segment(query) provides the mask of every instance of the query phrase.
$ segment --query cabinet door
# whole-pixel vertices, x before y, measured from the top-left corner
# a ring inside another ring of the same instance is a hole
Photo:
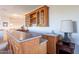
[[[31,40],[30,40],[26,42],[22,42],[21,44],[22,48],[24,54],[37,54],[38,52],[39,40],[40,39],[36,38]]]
[[[39,10],[39,26],[48,26],[48,7],[45,6],[41,8]]]
[[[47,49],[48,47],[47,51],[48,49],[48,53],[56,53],[56,37],[50,36],[48,36],[48,44]]]
[[[30,19],[30,14],[26,14],[25,16],[25,20],[26,26],[31,26]]]
[[[44,7],[44,26],[48,26],[49,20],[48,22],[49,18],[49,9],[46,5],[46,7]]]
[[[58,38],[59,37],[55,36],[43,35],[43,39],[44,38],[48,40],[47,45],[47,53],[53,54],[51,53],[55,54],[56,52],[56,45]]]

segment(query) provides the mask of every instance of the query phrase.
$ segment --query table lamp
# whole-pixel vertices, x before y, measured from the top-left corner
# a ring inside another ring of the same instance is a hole
[[[69,34],[73,33],[73,21],[71,20],[63,20],[61,23],[61,32],[64,32],[64,40],[62,41],[69,42],[70,42]]]

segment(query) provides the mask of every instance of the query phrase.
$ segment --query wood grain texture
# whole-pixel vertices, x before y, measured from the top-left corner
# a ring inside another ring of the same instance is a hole
[[[23,52],[23,53],[27,54],[31,53],[29,54],[33,54],[38,53],[37,49],[38,50],[39,43],[39,39],[37,38],[30,40],[26,42],[21,43],[22,48]]]
[[[43,34],[43,38],[47,39],[48,40],[47,45],[47,53],[52,54],[56,54],[56,45],[58,38],[57,36],[44,35]]]
[[[26,25],[31,26],[34,24],[36,24],[36,26],[45,27],[49,25],[48,22],[49,24],[48,19],[49,21],[49,15],[48,17],[49,13],[49,9],[48,6],[43,6],[39,8],[35,10],[34,9],[31,13],[30,11],[29,13],[25,15],[25,21]]]
[[[15,54],[46,54],[47,52],[47,43],[40,44],[40,40],[41,38],[40,37],[34,38],[31,40],[26,41],[18,43],[19,42],[15,42],[17,41],[9,35],[8,35],[9,49]],[[17,36],[18,36],[18,35],[17,34]]]

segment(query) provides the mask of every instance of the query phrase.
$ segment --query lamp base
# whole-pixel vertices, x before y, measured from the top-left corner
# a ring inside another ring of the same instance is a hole
[[[64,40],[62,41],[66,42],[70,42],[70,40],[68,36],[68,33],[64,33]]]

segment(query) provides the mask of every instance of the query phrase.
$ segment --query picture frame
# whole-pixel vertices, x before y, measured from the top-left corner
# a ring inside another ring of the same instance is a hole
[[[3,23],[3,27],[8,27],[8,22],[4,21]]]

